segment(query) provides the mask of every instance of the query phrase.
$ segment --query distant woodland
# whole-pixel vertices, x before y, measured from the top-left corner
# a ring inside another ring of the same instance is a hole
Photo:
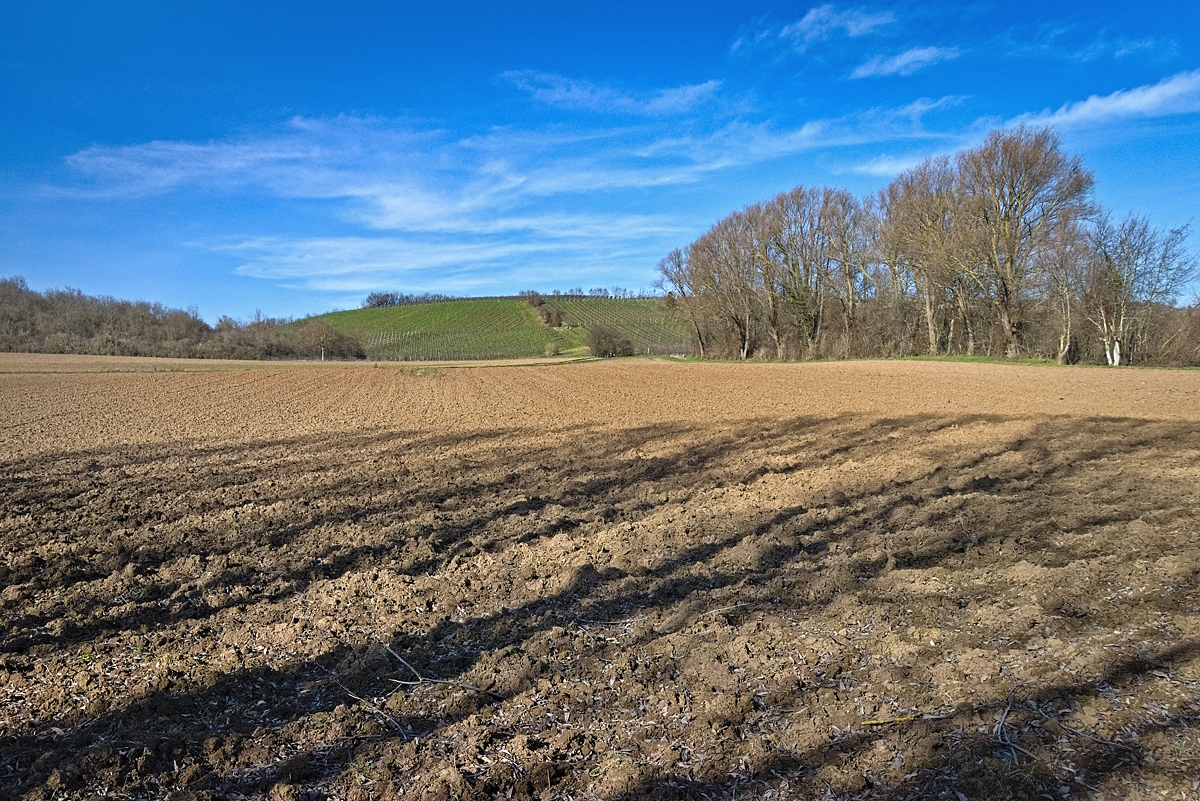
[[[842,189],[799,187],[726,216],[693,243],[670,254],[659,263],[660,286],[689,319],[697,354],[703,357],[797,359],[955,355],[1053,359],[1060,363],[1200,365],[1200,308],[1178,304],[1196,276],[1197,258],[1185,248],[1188,227],[1164,230],[1137,216],[1116,219],[1093,199],[1093,176],[1076,157],[1066,154],[1052,129],[1019,128],[992,132],[978,148],[924,160],[875,195],[859,198]]]
[[[245,323],[223,316],[214,327],[207,324],[195,311],[166,308],[159,304],[89,296],[75,289],[53,290],[42,293],[30,289],[21,277],[0,279],[0,351],[142,356],[253,359],[318,358],[324,349],[325,358],[364,358],[362,342],[319,319],[293,321],[265,318],[260,315]]]

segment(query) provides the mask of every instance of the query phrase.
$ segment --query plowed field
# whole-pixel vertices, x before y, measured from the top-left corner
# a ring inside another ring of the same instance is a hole
[[[255,365],[0,356],[0,796],[8,798],[887,798],[1196,798],[1200,768],[1200,372],[1083,369],[916,362],[744,366],[637,361],[494,368]]]

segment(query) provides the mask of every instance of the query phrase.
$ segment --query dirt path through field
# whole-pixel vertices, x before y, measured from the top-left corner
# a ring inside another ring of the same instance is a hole
[[[320,798],[853,798],[1178,797],[1199,780],[1200,373],[917,362],[729,365],[640,360],[477,369],[402,365],[156,371],[122,360],[108,373],[100,361],[0,357],[0,797],[129,796]]]

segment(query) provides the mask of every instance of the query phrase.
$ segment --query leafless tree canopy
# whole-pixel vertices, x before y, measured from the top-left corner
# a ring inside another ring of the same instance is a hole
[[[800,187],[728,215],[687,247],[673,251],[659,263],[660,286],[671,294],[694,331],[696,352],[702,357],[832,358],[950,354],[1053,358],[1060,363],[1087,360],[1118,366],[1132,361],[1177,364],[1200,364],[1200,309],[1175,305],[1196,274],[1197,258],[1184,247],[1189,229],[1158,230],[1140,216],[1117,223],[1093,200],[1093,177],[1078,157],[1065,153],[1058,137],[1050,128],[994,130],[979,147],[950,156],[931,157],[903,174],[876,195],[858,199],[843,189]]]
[[[31,290],[22,277],[0,278],[0,351],[193,358],[273,359],[328,357],[340,359],[366,358],[363,344],[357,337],[338,330],[324,319],[284,320],[257,315],[249,321],[239,321],[224,315],[213,327],[200,318],[196,309],[183,310],[164,307],[160,304],[119,300],[109,297],[93,297],[73,289],[41,291]]]

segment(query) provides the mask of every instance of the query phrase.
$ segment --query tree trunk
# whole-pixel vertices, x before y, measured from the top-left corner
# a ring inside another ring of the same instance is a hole
[[[1057,365],[1063,365],[1066,361],[1071,348],[1072,322],[1069,299],[1063,303],[1063,326],[1060,332],[1060,345],[1056,362]]]
[[[856,289],[854,275],[847,264],[842,266],[845,272],[844,282],[846,293],[844,328],[845,341],[844,346],[844,358],[849,358],[854,355],[853,338],[856,327]]]
[[[937,338],[936,327],[934,317],[933,302],[931,290],[931,282],[927,272],[924,276],[924,287],[925,313],[927,324],[927,330],[929,341],[928,354],[934,356],[938,356]]]
[[[999,316],[999,322],[1005,341],[1005,359],[1016,359],[1018,355],[1018,344],[1014,325],[1013,324],[1008,310],[1001,305]]]
[[[702,361],[705,357],[705,349],[703,337],[699,323],[693,318],[692,322],[697,340],[699,352],[699,357]]]
[[[816,348],[820,341],[821,330],[823,323],[823,311],[825,300],[823,288],[817,291],[817,300],[816,309],[814,317],[812,342],[810,350],[815,358],[816,355]],[[821,286],[820,281],[817,286]]]
[[[734,327],[737,331],[739,339],[739,358],[744,361],[748,358],[750,351],[751,327],[751,321],[748,314],[744,321],[740,315],[732,318]]]
[[[969,315],[969,311],[964,294],[960,289],[955,292],[963,322],[967,338],[966,355],[973,356],[975,352],[975,345],[974,332]]]

